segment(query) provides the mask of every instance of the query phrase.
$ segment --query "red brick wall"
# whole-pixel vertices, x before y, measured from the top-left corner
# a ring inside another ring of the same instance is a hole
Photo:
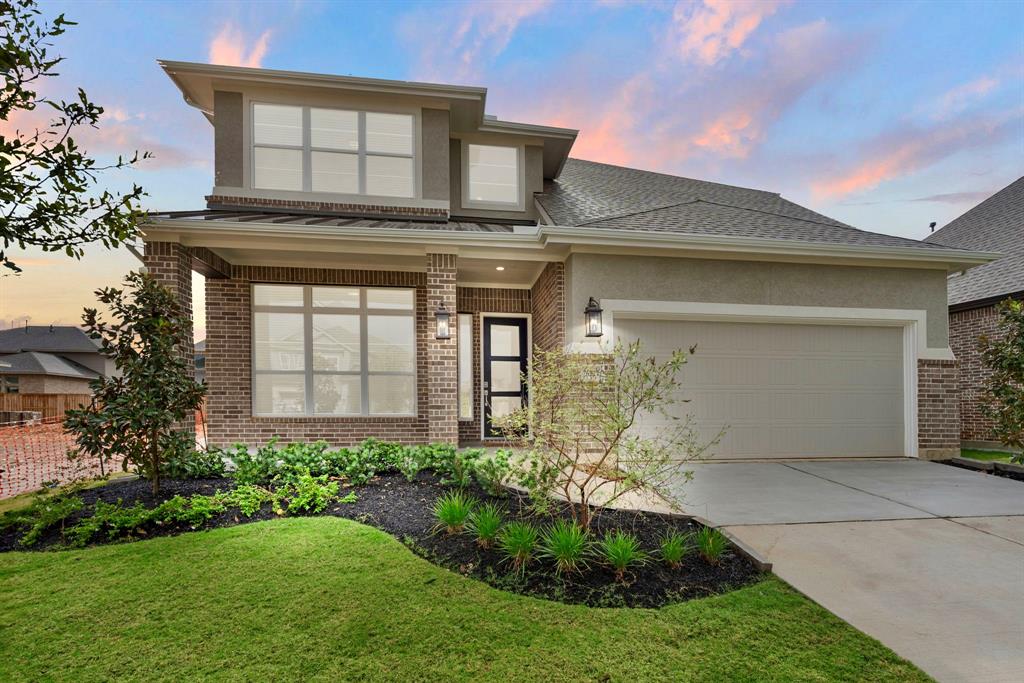
[[[170,242],[145,242],[143,262],[148,273],[158,282],[169,289],[175,294],[190,323],[193,319],[192,294],[191,256],[187,249],[179,244]],[[188,367],[194,371],[194,346],[190,344],[180,352],[188,360]]]
[[[998,317],[997,308],[993,305],[981,308],[949,313],[950,346],[959,363],[960,421],[960,438],[965,441],[996,441],[991,431],[992,421],[982,414],[980,406],[983,387],[990,374],[983,364],[978,347],[980,335],[994,335],[997,331]]]
[[[448,209],[417,207],[406,207],[386,205],[371,205],[302,200],[294,200],[211,195],[206,197],[208,208],[265,208],[278,211],[289,210],[304,212],[314,211],[328,213],[351,214],[355,215],[424,217],[438,220],[447,218],[449,214]]]
[[[918,363],[918,437],[919,455],[923,458],[932,459],[950,457],[959,453],[960,441],[959,412],[959,397],[957,381],[957,360],[928,360],[920,359]]]
[[[481,441],[482,429],[481,399],[482,383],[480,368],[482,332],[479,313],[495,313],[528,314],[532,311],[531,290],[522,289],[457,287],[457,302],[458,312],[473,314],[472,333],[473,379],[473,418],[469,420],[460,420],[458,424],[459,442],[463,444],[473,444]],[[466,343],[466,339],[459,342]]]
[[[458,414],[457,339],[458,335],[456,293],[457,256],[453,254],[433,253],[427,255],[427,310],[430,317],[442,304],[450,314],[449,323],[450,339],[436,339],[436,333],[427,335],[427,343],[429,383],[428,406],[428,434],[430,442],[456,444],[458,440]]]
[[[287,441],[324,439],[336,446],[352,445],[369,436],[410,444],[428,442],[428,396],[427,339],[433,339],[432,318],[427,309],[426,277],[423,273],[243,266],[233,266],[232,279],[209,279],[206,284],[207,325],[206,378],[208,386],[207,427],[210,444],[225,446],[237,442],[260,445],[276,435]],[[417,417],[298,417],[284,418],[252,416],[251,375],[251,321],[250,286],[252,282],[338,285],[415,287],[416,291],[417,371]]]
[[[563,347],[565,340],[565,299],[564,262],[548,263],[532,288],[533,312],[533,344],[541,350],[548,351]]]

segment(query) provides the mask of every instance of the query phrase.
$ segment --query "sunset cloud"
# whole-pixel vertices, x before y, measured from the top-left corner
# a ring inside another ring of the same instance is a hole
[[[240,29],[232,23],[225,23],[209,45],[209,61],[214,64],[233,66],[254,67],[260,67],[268,48],[271,31],[267,30],[262,32],[251,45]]]
[[[671,34],[680,58],[712,66],[740,49],[765,18],[774,14],[782,3],[771,0],[704,0],[700,3],[678,2],[673,10]]]

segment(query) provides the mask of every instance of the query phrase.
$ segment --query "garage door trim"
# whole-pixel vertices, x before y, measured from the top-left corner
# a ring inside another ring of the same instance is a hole
[[[917,376],[918,359],[954,359],[950,349],[928,348],[923,330],[927,329],[927,314],[925,310],[901,309],[878,309],[747,304],[722,304],[718,303],[604,299],[600,302],[604,310],[605,326],[603,338],[598,342],[578,345],[578,350],[584,352],[607,352],[609,346],[615,338],[615,318],[641,318],[663,320],[708,320],[726,322],[754,322],[885,326],[902,327],[903,333],[904,452],[907,457],[918,457]]]

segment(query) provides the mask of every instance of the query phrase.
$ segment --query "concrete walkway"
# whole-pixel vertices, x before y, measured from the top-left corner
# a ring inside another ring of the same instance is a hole
[[[725,528],[772,563],[776,573],[796,588],[860,630],[876,638],[941,681],[1024,681],[1024,483],[927,462],[904,460],[704,463],[687,467],[694,471],[694,480],[683,488],[686,510]]]

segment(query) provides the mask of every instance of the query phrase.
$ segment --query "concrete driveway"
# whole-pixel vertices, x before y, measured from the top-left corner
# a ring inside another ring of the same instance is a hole
[[[941,681],[1024,681],[1024,483],[917,460],[892,460],[752,462],[727,462],[690,465],[695,478],[683,488],[685,510],[723,527],[772,563],[777,574],[796,588],[855,627],[873,636]]]

